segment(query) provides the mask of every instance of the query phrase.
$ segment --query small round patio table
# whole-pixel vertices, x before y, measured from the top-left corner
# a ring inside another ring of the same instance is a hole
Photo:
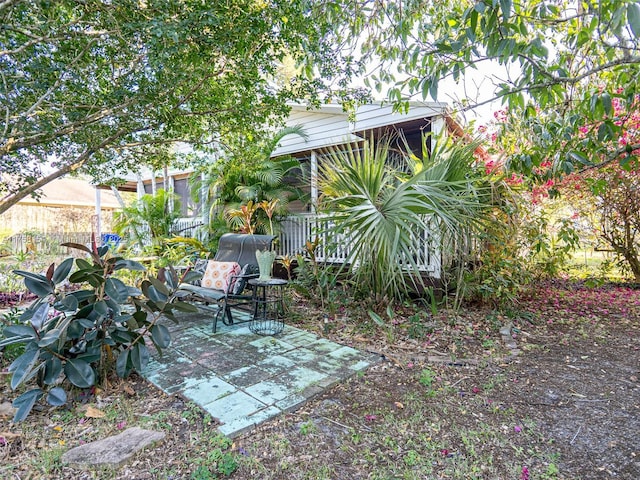
[[[253,308],[253,315],[249,327],[252,332],[261,335],[276,335],[282,332],[284,327],[284,311],[283,294],[284,288],[289,282],[282,279],[272,278],[267,280],[252,279],[247,282],[253,287],[253,294],[252,298]]]

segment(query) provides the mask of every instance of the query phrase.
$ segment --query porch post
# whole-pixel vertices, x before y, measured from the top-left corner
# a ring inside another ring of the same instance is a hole
[[[141,175],[137,173],[137,184],[136,188],[137,194],[137,198],[140,199],[145,193],[144,183]]]
[[[207,177],[205,173],[201,173],[201,186],[199,194],[201,213],[201,220],[204,228],[200,230],[201,234],[199,239],[204,240],[207,238],[208,226],[210,222],[209,216],[210,210],[210,206],[208,202],[208,194]]]
[[[311,209],[312,213],[316,213],[316,209],[318,198],[318,161],[316,151],[312,149],[311,153],[310,162],[311,186]]]

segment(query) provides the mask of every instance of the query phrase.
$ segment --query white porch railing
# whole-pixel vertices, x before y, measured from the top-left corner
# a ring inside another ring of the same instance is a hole
[[[319,238],[319,244],[316,253],[318,260],[334,263],[343,263],[348,259],[352,241],[348,235],[343,235],[339,238],[330,237],[331,217],[324,215],[303,214],[289,217],[281,223],[281,230],[277,251],[279,255],[293,255],[305,252],[305,242]],[[429,229],[416,230],[414,237],[415,247],[413,260],[421,272],[427,273],[434,278],[440,278],[441,272],[441,252],[439,236],[435,230]],[[407,266],[410,261],[406,261]]]

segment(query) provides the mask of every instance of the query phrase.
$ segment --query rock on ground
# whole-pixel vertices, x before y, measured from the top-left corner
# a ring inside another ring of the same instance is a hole
[[[151,444],[162,441],[166,437],[164,433],[134,427],[128,429],[117,435],[76,447],[66,452],[62,457],[62,462],[79,466],[106,464],[118,466],[121,465],[131,458],[136,452]]]

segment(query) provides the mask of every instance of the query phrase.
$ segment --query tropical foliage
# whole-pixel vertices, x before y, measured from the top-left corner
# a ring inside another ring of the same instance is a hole
[[[306,140],[307,134],[301,126],[283,128],[274,135],[266,137],[262,140],[244,137],[235,139],[234,143],[228,145],[228,154],[217,162],[204,169],[204,185],[198,175],[193,176],[194,182],[193,191],[200,191],[203,187],[207,189],[211,206],[210,215],[213,224],[220,218],[226,218],[229,228],[252,233],[256,229],[262,232],[273,232],[277,230],[273,220],[288,215],[288,205],[293,201],[306,201],[306,196],[294,183],[300,180],[302,172],[299,160],[289,156],[270,158],[283,138],[290,135],[297,135]],[[263,203],[270,205],[266,209],[257,207]]]
[[[574,213],[576,219],[597,235],[600,249],[614,252],[622,269],[632,275],[636,282],[640,281],[640,182],[636,165],[631,169],[624,169],[614,163],[598,170],[590,170],[581,174],[567,177],[558,188]]]
[[[107,246],[97,248],[94,241],[91,249],[78,244],[66,244],[89,254],[89,259],[75,259],[76,270],[72,272],[74,260],[69,257],[56,267],[53,263],[44,275],[23,271],[14,272],[24,278],[25,286],[39,298],[20,315],[20,324],[5,327],[2,332],[3,337],[0,346],[24,344],[26,350],[10,364],[12,390],[35,381],[37,386],[26,391],[14,400],[16,411],[14,421],[21,421],[29,414],[36,402],[46,395],[46,401],[54,407],[66,404],[68,388],[86,389],[103,382],[114,369],[119,377],[127,377],[133,370],[142,371],[147,364],[150,355],[145,341],[149,340],[160,353],[170,344],[170,335],[166,326],[157,322],[162,316],[175,320],[174,311],[196,311],[195,307],[180,301],[174,296],[179,280],[172,268],[162,279],[150,278],[143,282],[140,289],[128,286],[113,275],[120,270],[144,270],[143,266],[135,262],[111,255]],[[78,286],[72,292],[62,287],[66,281]]]
[[[172,192],[161,189],[154,194],[145,194],[132,204],[115,213],[113,226],[115,231],[124,238],[135,238],[140,244],[141,248],[144,248],[144,241],[147,231],[150,235],[153,246],[159,246],[164,238],[168,238],[175,221],[180,217],[181,208],[179,198]]]
[[[424,244],[439,244],[440,236],[447,232],[454,236],[478,222],[490,196],[483,182],[484,171],[474,168],[474,155],[478,143],[451,142],[439,137],[432,152],[421,159],[406,157],[411,169],[409,174],[400,174],[386,164],[389,151],[388,141],[369,141],[361,145],[347,145],[342,149],[332,148],[323,160],[319,182],[323,195],[322,210],[330,212],[331,224],[327,233],[342,247],[348,245],[347,263],[354,277],[354,283],[362,294],[367,294],[373,303],[379,305],[402,297],[423,283],[416,263],[423,255]],[[429,232],[429,238],[424,238],[425,232]]]

